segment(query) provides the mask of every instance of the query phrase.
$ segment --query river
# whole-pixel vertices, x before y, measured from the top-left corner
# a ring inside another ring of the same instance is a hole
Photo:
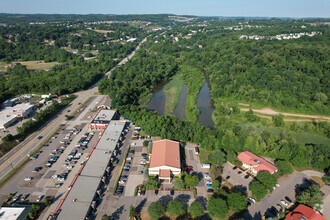
[[[209,92],[210,90],[208,86],[207,79],[205,82],[197,97],[197,101],[196,105],[200,113],[198,119],[199,122],[204,125],[209,127],[214,128],[214,124],[212,120],[212,113],[214,109],[213,102],[210,96]],[[153,95],[151,100],[146,106],[148,110],[156,111],[160,115],[164,115],[165,111],[165,104],[166,100],[165,91],[165,86],[167,82],[164,82],[154,87],[152,91]],[[173,113],[178,119],[182,120],[186,120],[185,113],[185,108],[187,93],[187,86],[188,85],[184,84],[179,98],[179,102],[175,109],[174,109]]]

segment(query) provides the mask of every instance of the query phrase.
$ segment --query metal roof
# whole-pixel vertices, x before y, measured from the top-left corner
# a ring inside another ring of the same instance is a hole
[[[84,219],[90,210],[90,206],[93,200],[104,173],[121,134],[126,122],[124,121],[111,121],[107,127],[97,145],[87,161],[82,171],[78,177],[62,206],[57,219],[61,219],[65,220],[70,219]]]

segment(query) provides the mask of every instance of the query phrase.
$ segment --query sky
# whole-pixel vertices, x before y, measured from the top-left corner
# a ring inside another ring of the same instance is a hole
[[[233,16],[256,17],[323,17],[330,18],[330,0],[0,0],[0,13],[17,13],[32,14],[36,13],[49,14],[135,14],[151,14],[168,13],[180,15],[215,16]]]

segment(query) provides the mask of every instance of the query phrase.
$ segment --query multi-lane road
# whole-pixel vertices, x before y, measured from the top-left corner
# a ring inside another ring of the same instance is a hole
[[[1,158],[0,159],[0,179],[4,178],[7,174],[27,157],[33,150],[37,148],[42,141],[53,132],[57,129],[59,125],[65,122],[65,116],[69,110],[72,112],[76,110],[80,105],[82,103],[94,94],[97,90],[97,82],[87,90],[80,92],[74,94],[78,97],[61,112],[55,116],[53,118],[50,122],[32,134],[26,139]],[[124,64],[131,58],[135,55],[136,50],[138,50],[143,43],[148,39],[144,38],[132,52],[116,65],[120,66]],[[111,73],[116,67],[115,67],[105,74],[108,77]],[[44,136],[40,139],[38,139],[39,136]]]

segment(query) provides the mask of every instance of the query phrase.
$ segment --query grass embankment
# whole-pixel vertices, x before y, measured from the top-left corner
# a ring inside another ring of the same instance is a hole
[[[27,157],[17,165],[16,168],[12,169],[7,175],[0,180],[0,188],[14,175],[15,175],[18,170],[19,170],[30,160],[29,157]],[[31,152],[30,155],[33,155],[37,153],[43,146],[45,144],[50,140],[52,136],[54,136],[57,131],[63,126],[61,124],[55,131],[48,135],[46,139],[40,143],[38,147]]]
[[[240,126],[244,129],[251,127],[253,128],[256,134],[261,135],[263,131],[267,131],[271,134],[275,134],[278,135],[282,133],[283,132],[288,135],[294,137],[297,141],[298,143],[303,144],[310,143],[317,144],[321,144],[328,145],[329,143],[329,138],[320,135],[309,133],[300,133],[292,131],[284,130],[282,129],[284,128],[269,127],[263,126],[257,123],[239,123]]]
[[[125,164],[128,153],[130,149],[130,148],[129,146],[125,154],[125,157],[121,166],[116,182],[113,190],[113,194],[115,194],[116,191],[120,180],[120,178],[122,174],[123,168]]]
[[[199,70],[198,69],[188,65],[182,64],[179,73],[183,74],[183,77],[184,81],[187,85],[187,96],[185,109],[185,113],[186,117],[189,121],[196,122],[198,121],[199,111],[196,106],[197,99],[198,93],[199,95],[200,90],[204,84],[205,79],[203,73]]]
[[[179,97],[181,93],[183,84],[184,84],[183,77],[183,75],[181,74],[176,74],[170,82],[165,85],[165,94],[166,98],[165,109],[165,114],[173,113],[173,112],[175,108],[179,102]]]
[[[35,61],[16,61],[11,63],[20,63],[22,65],[26,66],[27,69],[32,70],[43,70],[48,69],[52,67],[57,64],[59,63],[55,62],[49,62],[47,63],[42,60],[39,60]],[[5,64],[1,63],[0,66],[0,70],[5,71],[5,66],[9,66],[9,64]]]

